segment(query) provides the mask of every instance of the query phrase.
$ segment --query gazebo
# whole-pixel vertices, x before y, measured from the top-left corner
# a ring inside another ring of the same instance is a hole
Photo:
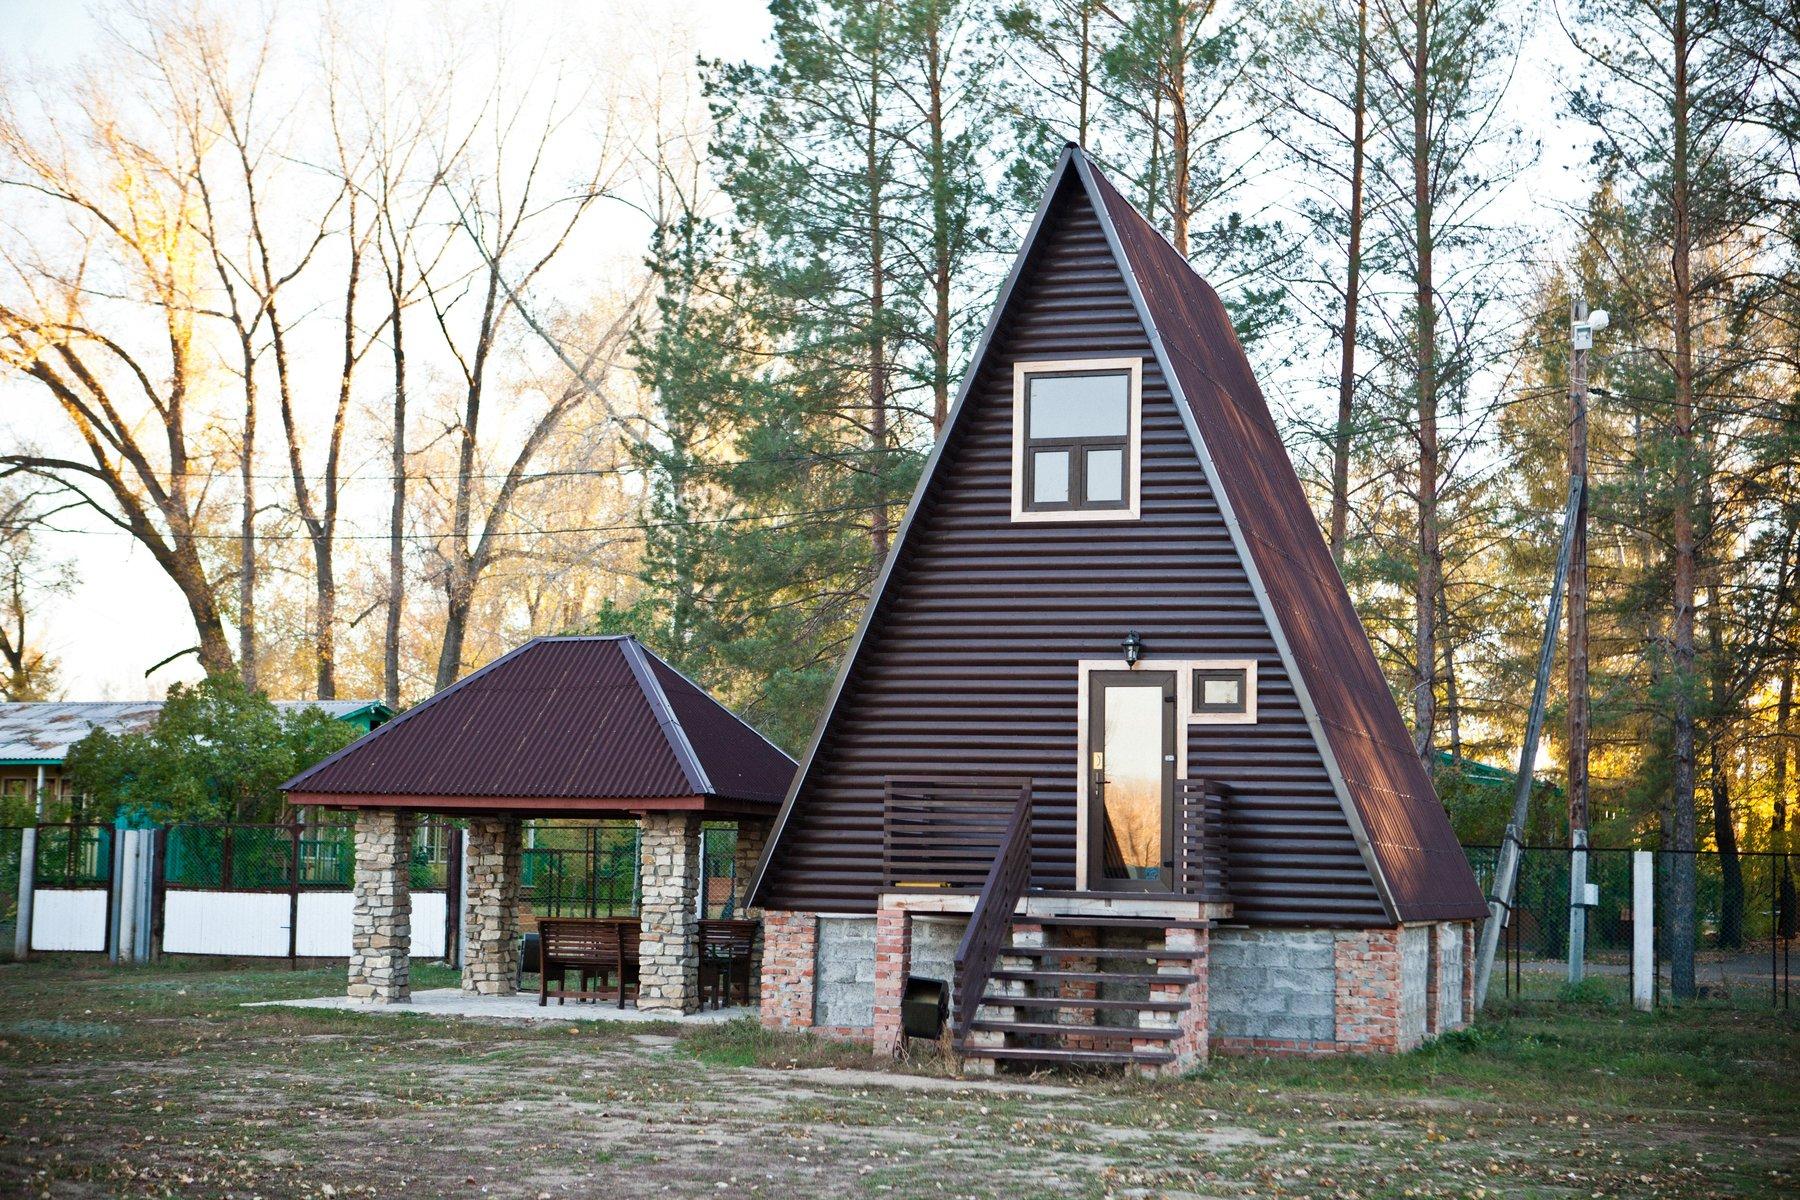
[[[695,1012],[701,1004],[698,980],[702,821],[735,821],[739,877],[750,877],[796,766],[790,757],[631,636],[533,638],[284,784],[289,804],[355,811],[355,906],[347,995],[371,1003],[404,1003],[410,999],[410,861],[415,820],[422,813],[467,819],[461,913],[462,989],[473,995],[508,995],[516,992],[523,821],[529,818],[635,818],[641,823],[638,1008],[675,1013]]]

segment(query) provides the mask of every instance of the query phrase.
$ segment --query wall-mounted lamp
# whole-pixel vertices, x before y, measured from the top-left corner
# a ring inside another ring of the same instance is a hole
[[[1133,630],[1128,632],[1122,644],[1125,660],[1129,666],[1135,666],[1139,661],[1142,650],[1142,638],[1137,631]]]

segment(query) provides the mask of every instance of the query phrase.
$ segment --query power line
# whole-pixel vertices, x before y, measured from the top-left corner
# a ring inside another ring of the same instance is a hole
[[[644,533],[666,529],[717,527],[747,522],[813,518],[894,508],[902,504],[903,500],[897,499],[886,503],[843,505],[819,509],[767,514],[741,514],[684,521],[630,522],[545,529],[526,528],[494,531],[492,537],[545,537],[569,534],[596,533]],[[103,529],[75,529],[50,526],[36,526],[44,532],[74,536],[137,537],[132,531]],[[310,541],[311,535],[304,532],[254,534],[257,542]],[[390,541],[390,533],[371,534],[339,533],[333,535],[333,541]],[[196,533],[189,536],[198,541],[239,542],[244,540],[242,533]],[[405,541],[437,541],[455,537],[453,532],[404,533],[399,536]]]

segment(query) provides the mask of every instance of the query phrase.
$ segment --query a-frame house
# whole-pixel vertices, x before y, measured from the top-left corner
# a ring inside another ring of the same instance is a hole
[[[1401,1049],[1468,1020],[1472,922],[1486,914],[1481,894],[1409,737],[1219,297],[1073,145],[1060,158],[913,500],[754,880],[752,902],[765,908],[764,1023],[872,1039],[881,1052],[899,1049],[908,977],[950,982],[953,1032],[971,1059],[1130,1061],[1152,1069],[1185,1068],[1214,1049],[1307,1052]]]

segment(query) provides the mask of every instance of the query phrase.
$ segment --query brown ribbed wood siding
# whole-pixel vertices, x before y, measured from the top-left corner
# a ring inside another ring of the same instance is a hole
[[[882,786],[888,776],[1031,777],[1034,789],[1033,886],[1074,887],[1078,659],[1117,659],[1127,630],[1141,631],[1147,658],[1253,657],[1259,662],[1258,721],[1254,726],[1189,726],[1188,776],[1230,784],[1230,876],[1239,919],[1264,924],[1383,924],[1384,912],[1199,462],[1093,211],[1071,174],[1058,194],[922,503],[776,851],[765,887],[769,907],[831,912],[873,910],[880,883]],[[1142,518],[1134,522],[1015,524],[1010,521],[1012,367],[1016,359],[1143,357]]]

